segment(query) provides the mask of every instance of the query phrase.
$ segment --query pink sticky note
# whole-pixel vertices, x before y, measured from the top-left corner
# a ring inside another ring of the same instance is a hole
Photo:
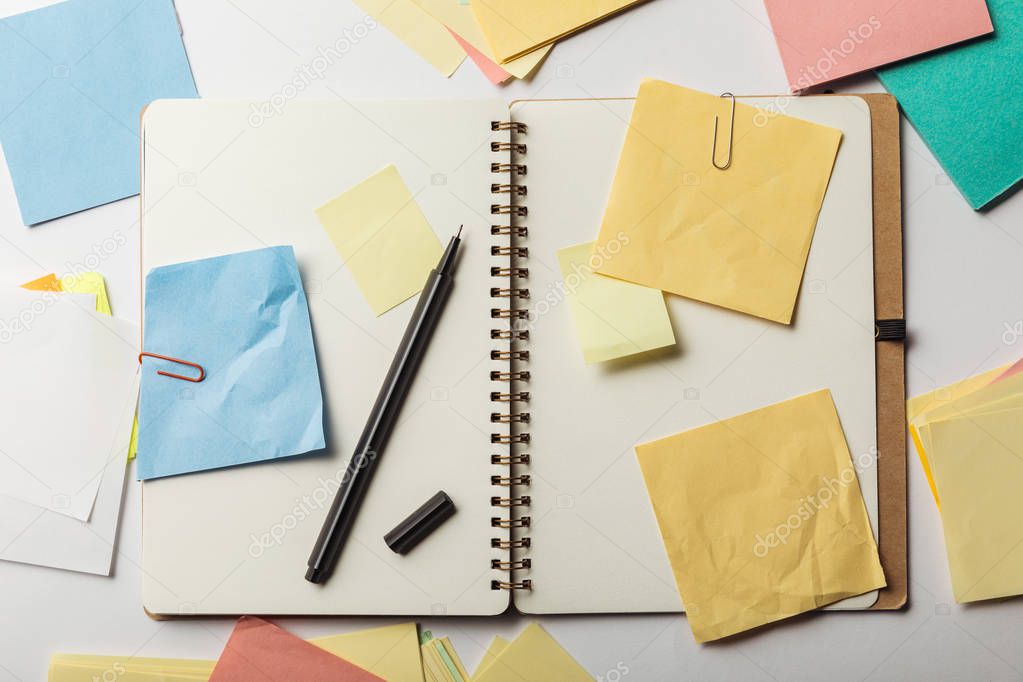
[[[239,619],[225,648],[210,678],[210,682],[290,682],[296,680],[307,682],[384,682],[381,678],[301,639],[262,619],[246,616]]]
[[[450,33],[481,71],[493,84],[498,85],[502,84],[511,78],[512,75],[486,56],[458,34],[448,27],[446,27]]]
[[[790,86],[794,92],[990,33],[993,27],[985,0],[821,0],[765,0],[766,6]]]

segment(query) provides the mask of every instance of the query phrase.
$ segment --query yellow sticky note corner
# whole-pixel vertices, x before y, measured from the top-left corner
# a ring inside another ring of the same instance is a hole
[[[476,681],[481,675],[498,657],[507,647],[509,643],[506,639],[500,636],[495,636],[477,667],[473,677]]]
[[[1018,493],[1023,485],[1023,461],[1018,453],[1023,452],[1023,410],[1018,408],[938,421],[929,425],[931,433],[930,461],[936,484],[941,494],[941,513],[953,590],[957,602],[963,603],[1023,594],[1023,527],[1018,523],[1023,510],[1023,497]]]
[[[69,275],[62,277],[60,281],[62,291],[80,294],[94,294],[96,298],[96,311],[107,316],[112,315],[105,281],[101,274],[96,272],[85,272],[75,275]]]
[[[637,456],[693,635],[698,642],[716,640],[886,586],[886,582],[856,473],[830,391],[823,390],[636,447]]]
[[[387,680],[398,680],[412,682],[421,682],[423,678],[420,645],[416,623],[406,623],[309,640],[315,645],[358,666]]]
[[[536,623],[532,623],[517,637],[500,652],[488,666],[480,670],[474,678],[474,682],[548,682],[553,679],[562,682],[593,682],[594,678],[586,672],[560,644]]]
[[[442,254],[441,244],[394,166],[390,165],[315,211],[318,218],[375,314],[380,315],[421,291],[431,270],[436,266]]]
[[[676,344],[662,291],[599,275],[594,269],[604,258],[593,253],[593,243],[584,243],[560,250],[557,255],[563,278],[567,298],[585,361],[594,364]]]
[[[354,0],[355,4],[365,12],[383,25],[394,35],[446,77],[450,76],[459,66],[467,55],[444,25],[437,21],[412,0]]]
[[[731,167],[720,171],[711,164],[713,124],[716,116],[722,123],[718,148],[719,164],[726,158],[730,100],[660,81],[646,80],[641,85],[598,239],[598,248],[627,237],[630,243],[614,259],[608,259],[598,272],[784,324],[791,322],[809,250],[842,135],[839,130],[783,115],[772,116],[764,126],[756,107],[736,103]]]

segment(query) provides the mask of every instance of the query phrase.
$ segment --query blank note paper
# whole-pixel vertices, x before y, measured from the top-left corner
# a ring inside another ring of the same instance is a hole
[[[943,0],[938,6],[931,0],[855,0],[764,0],[791,89],[795,92],[990,33],[992,25],[985,0]]]
[[[195,98],[197,94],[182,41],[174,5],[171,0],[71,0],[0,20],[0,137],[25,225],[35,224],[137,194],[139,190],[139,125],[142,108],[158,98]]]
[[[467,55],[459,44],[443,25],[428,14],[412,0],[354,0],[355,4],[386,27],[392,34],[420,56],[444,76],[448,77],[457,69]]]
[[[988,0],[995,31],[991,36],[879,70],[878,75],[883,84],[898,100],[903,111],[972,208],[980,210],[1018,185],[1023,177],[1023,107],[1023,41],[1023,4],[1017,0]]]
[[[662,291],[596,274],[593,270],[604,260],[604,256],[594,252],[592,241],[563,249],[557,253],[567,298],[576,329],[576,333],[586,363],[597,363],[676,344]]]
[[[636,453],[693,634],[698,643],[722,638],[883,587],[886,583],[857,476],[830,391],[824,390],[636,447]]]
[[[621,251],[597,269],[600,273],[786,324],[791,321],[809,250],[842,135],[841,131],[780,114],[771,113],[743,104],[736,104],[732,162],[725,171],[711,165],[715,116],[719,118],[718,165],[725,165],[729,153],[730,100],[659,81],[647,80],[641,85],[596,247]]]
[[[89,521],[107,464],[115,460],[123,467],[127,442],[119,437],[124,425],[122,416],[129,401],[137,372],[137,327],[94,312],[95,297],[16,290],[0,292],[0,371],[10,389],[0,393],[0,484],[0,493],[80,521]]]
[[[375,314],[380,315],[421,291],[431,270],[436,267],[442,254],[441,244],[395,167],[390,165],[316,210],[318,218]]]
[[[531,623],[522,633],[506,646],[491,647],[491,652],[495,654],[487,664],[481,667],[473,679],[477,682],[547,682],[555,679],[561,682],[593,682],[594,678],[552,637],[539,624]]]

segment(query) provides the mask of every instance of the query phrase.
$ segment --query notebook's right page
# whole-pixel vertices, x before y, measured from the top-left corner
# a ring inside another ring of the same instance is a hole
[[[861,98],[835,96],[742,100],[842,130],[843,139],[813,241],[792,325],[786,326],[675,296],[666,296],[677,346],[601,364],[586,365],[578,344],[556,255],[560,249],[596,238],[632,110],[633,100],[524,101],[512,105],[513,120],[529,125],[520,142],[527,142],[530,310],[531,475],[531,590],[515,595],[517,609],[531,613],[680,611],[682,606],[635,457],[635,445],[824,388],[831,389],[855,463],[875,538],[877,534],[877,510],[871,115]],[[838,608],[867,608],[877,599],[874,592],[839,603]],[[786,519],[765,519],[765,533]]]

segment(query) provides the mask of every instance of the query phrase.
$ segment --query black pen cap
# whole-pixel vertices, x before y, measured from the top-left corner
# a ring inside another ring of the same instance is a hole
[[[384,541],[391,550],[402,555],[406,554],[455,513],[455,507],[449,496],[444,491],[440,491],[384,536]]]

